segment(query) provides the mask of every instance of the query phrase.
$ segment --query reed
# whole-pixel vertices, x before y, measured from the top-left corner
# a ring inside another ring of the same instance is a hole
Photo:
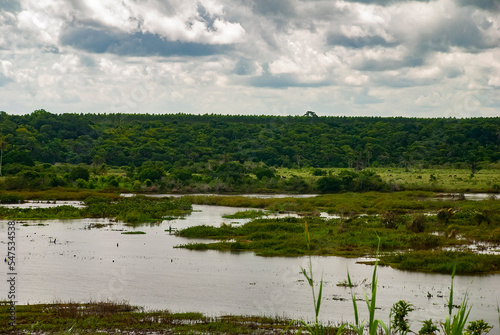
[[[377,287],[378,276],[377,275],[378,258],[380,245],[380,236],[379,239],[379,244],[376,255],[377,259],[374,265],[371,284],[371,299],[364,291],[364,296],[368,311],[369,317],[368,322],[365,326],[365,321],[360,321],[356,299],[355,295],[352,289],[353,287],[349,271],[347,271],[348,282],[351,290],[351,296],[354,310],[355,322],[348,325],[348,329],[349,328],[359,335],[363,335],[365,327],[369,328],[368,329],[368,335],[377,335],[380,328],[387,334],[391,334],[383,321],[375,318]]]
[[[450,295],[448,301],[448,309],[449,313],[442,325],[443,332],[447,335],[462,335],[471,309],[472,308],[467,306],[468,300],[467,294],[465,295],[459,308],[456,314],[453,314],[453,281],[455,274],[455,268],[451,276],[451,280]]]

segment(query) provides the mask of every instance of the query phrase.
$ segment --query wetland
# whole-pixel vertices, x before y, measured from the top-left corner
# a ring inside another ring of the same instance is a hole
[[[22,280],[19,284],[19,304],[82,303],[92,301],[124,301],[147,312],[167,310],[171,313],[202,313],[206,320],[227,315],[240,315],[278,318],[311,320],[310,290],[299,268],[306,267],[310,253],[314,271],[323,275],[324,295],[320,320],[326,324],[337,324],[354,317],[348,288],[340,284],[347,279],[347,268],[356,286],[355,290],[357,297],[369,290],[369,281],[379,236],[381,243],[381,265],[378,270],[379,282],[377,306],[377,318],[387,319],[392,305],[403,298],[417,307],[409,316],[414,324],[430,318],[441,321],[446,314],[451,267],[463,260],[463,266],[456,269],[463,274],[455,278],[455,293],[459,299],[467,293],[473,307],[469,320],[482,319],[498,327],[497,302],[500,298],[498,294],[498,225],[499,201],[489,197],[485,200],[444,200],[431,192],[400,192],[395,193],[352,193],[303,197],[189,196],[171,198],[151,197],[135,197],[116,200],[90,199],[66,203],[61,200],[51,204],[31,202],[31,213],[42,213],[46,219],[34,219],[20,211],[27,204],[3,205],[18,219],[19,271]],[[147,217],[122,214],[119,218],[120,201],[140,201],[130,208],[151,208]],[[62,219],[49,218],[54,209],[74,207],[79,216]],[[488,247],[480,254],[468,250],[478,242],[484,242]],[[304,226],[307,221],[311,239],[309,250],[304,239]],[[415,220],[423,220],[423,231],[415,232],[411,226]],[[3,242],[7,231],[7,220],[1,220],[0,227]],[[414,260],[423,260],[427,268],[417,268]],[[97,204],[100,210],[97,215],[88,208]],[[449,264],[443,267],[445,256],[451,257]],[[442,268],[432,267],[434,258]],[[7,292],[6,284],[2,282],[1,292]],[[416,255],[405,260],[405,255]],[[475,263],[475,269],[466,267]],[[464,260],[466,254],[473,258]]]

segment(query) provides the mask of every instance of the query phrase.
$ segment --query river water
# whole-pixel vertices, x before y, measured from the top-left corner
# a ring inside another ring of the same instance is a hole
[[[28,221],[17,223],[17,282],[16,293],[20,304],[49,303],[59,301],[81,301],[124,300],[147,309],[167,309],[173,311],[198,311],[211,316],[230,314],[282,316],[312,320],[314,316],[311,291],[300,271],[300,267],[308,267],[308,258],[269,258],[259,257],[250,252],[238,253],[210,251],[192,251],[173,247],[177,245],[197,241],[171,235],[166,229],[172,228],[181,229],[185,227],[204,224],[217,226],[223,223],[241,224],[249,220],[222,219],[222,215],[231,214],[244,209],[238,208],[193,205],[194,212],[185,218],[134,228],[147,233],[142,235],[120,234],[135,229],[107,219]],[[379,280],[377,302],[377,317],[388,323],[391,304],[403,299],[412,303],[417,309],[410,314],[414,331],[420,329],[420,321],[425,319],[444,320],[447,313],[446,300],[448,296],[451,278],[447,275],[412,273],[379,266]],[[357,263],[358,259],[349,259],[338,257],[312,257],[313,270],[318,282],[322,275],[324,281],[323,300],[320,317],[323,322],[354,321],[350,290],[336,285],[347,278],[347,268],[357,287],[353,289],[358,298],[362,298],[365,291],[370,295],[369,281],[374,267]],[[459,304],[467,291],[472,309],[469,320],[483,319],[498,328],[497,302],[500,302],[500,275],[456,276],[455,281],[455,303]],[[7,221],[0,221],[1,251],[7,253]],[[6,300],[8,289],[6,280],[0,280],[0,300]],[[365,302],[357,301],[363,318],[367,317]],[[106,224],[103,228],[87,229],[95,223]],[[6,263],[2,271],[6,279],[8,270]]]

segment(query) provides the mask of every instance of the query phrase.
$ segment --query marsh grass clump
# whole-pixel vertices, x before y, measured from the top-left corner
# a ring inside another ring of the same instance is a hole
[[[369,335],[376,335],[381,330],[385,331],[386,334],[391,334],[383,321],[375,318],[376,303],[377,289],[377,284],[378,280],[377,273],[378,258],[380,243],[380,237],[379,242],[377,249],[377,259],[375,262],[374,268],[372,276],[371,287],[371,297],[369,298],[365,291],[364,295],[365,301],[367,306],[369,317],[367,324],[365,325],[365,321],[360,321],[356,299],[352,289],[353,287],[349,271],[347,273],[347,277],[350,289],[351,289],[351,297],[353,305],[355,319],[354,323],[347,324],[347,327],[354,331],[357,335],[364,335],[366,326]]]
[[[454,308],[453,299],[453,282],[455,274],[455,268],[454,268],[451,276],[451,280],[450,295],[448,301],[447,300],[449,313],[442,325],[442,328],[445,335],[462,335],[469,315],[472,308],[467,306],[468,302],[467,293],[461,303],[456,314],[453,314],[453,306]]]
[[[24,202],[25,200],[25,198],[21,195],[17,194],[7,193],[2,192],[1,194],[0,192],[0,204],[19,204]]]
[[[187,228],[178,232],[179,236],[191,238],[205,238],[219,241],[207,241],[204,248],[197,244],[196,249],[229,250],[241,249],[254,251],[257,255],[274,256],[327,255],[347,256],[352,257],[374,254],[380,241],[380,247],[389,253],[380,258],[381,264],[405,270],[452,273],[453,264],[457,263],[457,273],[485,273],[498,271],[500,268],[499,255],[484,255],[461,251],[441,251],[449,247],[461,247],[474,241],[496,242],[500,240],[498,221],[494,221],[490,224],[482,223],[478,226],[473,223],[473,208],[479,209],[486,205],[466,202],[456,211],[448,225],[444,226],[437,222],[436,216],[430,216],[418,213],[397,215],[404,223],[396,228],[387,228],[378,215],[353,216],[348,218],[330,219],[312,217],[258,218],[242,225],[233,226],[224,224],[219,227],[200,226]],[[307,221],[310,237],[308,247],[303,238],[303,225]],[[492,207],[492,217],[497,218],[498,208]],[[189,243],[185,248],[194,249]]]
[[[260,210],[248,210],[246,211],[241,211],[237,212],[234,214],[227,214],[222,216],[223,218],[236,219],[242,219],[249,218],[251,219],[260,217],[268,215],[268,213]]]
[[[128,198],[122,198],[117,201],[111,201],[106,198],[94,196],[85,200],[86,207],[83,211],[87,217],[115,217],[116,219],[131,223],[136,223],[157,221],[161,221],[166,216],[178,214],[189,213],[192,209],[191,204],[184,199],[154,198],[143,196],[136,196]]]
[[[131,306],[126,303],[108,301],[106,302],[75,303],[74,302],[33,305],[17,305],[16,326],[8,326],[8,306],[0,305],[0,333],[5,334],[112,334],[190,334],[277,334],[287,327],[290,320],[278,317],[273,318],[257,316],[236,316],[230,315],[218,317],[209,317],[197,312],[172,313],[167,310],[161,310],[145,311],[141,308]],[[291,334],[298,330],[299,325],[293,324],[286,333]],[[331,331],[331,326],[325,328]]]
[[[7,219],[65,219],[88,218],[113,218],[130,223],[161,222],[165,216],[172,215],[181,215],[190,213],[192,209],[191,203],[183,199],[175,199],[163,198],[159,199],[142,196],[138,196],[127,198],[117,198],[93,194],[83,200],[85,208],[77,208],[73,206],[65,205],[46,208],[8,208],[0,205],[0,218]]]
[[[46,311],[51,313],[58,317],[71,318],[76,318],[74,319],[90,316],[104,316],[116,313],[130,312],[138,310],[140,308],[132,306],[125,302],[103,301],[105,302],[91,302],[82,304],[82,303],[71,302],[65,303],[55,303],[47,306]]]
[[[448,251],[434,251],[420,250],[409,253],[390,254],[382,256],[381,260],[381,264],[385,265],[389,265],[397,269],[425,272],[442,273],[446,273],[450,274],[454,271],[458,274],[490,273],[500,271],[500,255],[476,254],[470,252]]]

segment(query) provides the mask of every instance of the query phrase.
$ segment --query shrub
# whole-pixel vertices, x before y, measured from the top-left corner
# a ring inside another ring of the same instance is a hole
[[[90,176],[89,170],[85,168],[80,166],[78,166],[73,168],[72,168],[69,175],[70,180],[75,181],[79,179],[83,179],[84,181],[88,181]]]
[[[411,223],[408,227],[408,230],[410,230],[416,233],[419,233],[424,232],[425,228],[425,225],[427,221],[427,217],[425,215],[421,214],[419,214],[412,219]]]

